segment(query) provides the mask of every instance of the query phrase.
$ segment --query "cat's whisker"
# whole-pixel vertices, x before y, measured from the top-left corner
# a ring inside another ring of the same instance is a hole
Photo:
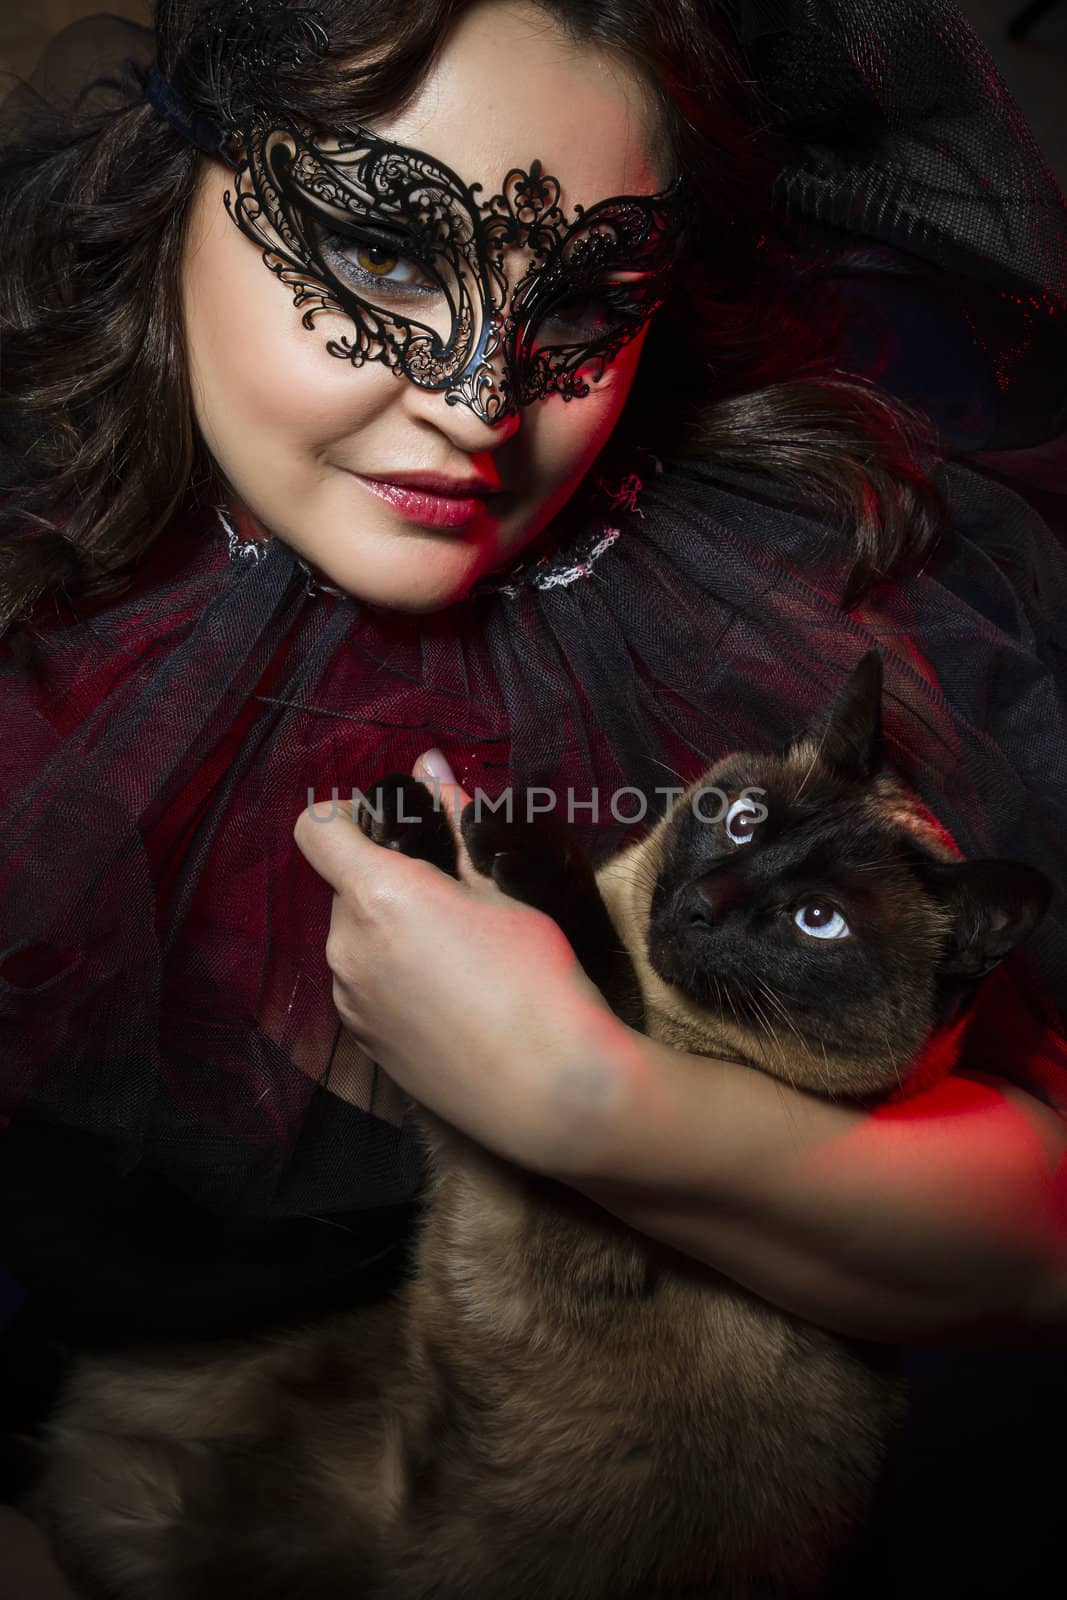
[[[653,891],[658,880],[658,874],[651,864],[642,864],[634,869],[633,879],[636,884],[651,897]]]
[[[803,1036],[791,1017],[779,1004],[779,1013],[795,1037],[799,1048],[806,1055],[811,1053],[811,1047],[809,1041]],[[783,1066],[792,1083],[796,1086],[796,1081],[787,1069],[790,1058],[783,1049],[782,1054]]]
[[[747,998],[747,1003],[749,1007],[755,1014],[760,1031],[765,1033],[771,1031],[765,1014],[759,1004],[754,995],[750,993]]]
[[[724,989],[730,1009],[731,1014],[734,1021],[739,1028],[744,1029],[745,1024],[738,1011],[732,989],[732,985],[728,982],[724,982]]]
[[[682,775],[678,770],[667,763],[656,758],[650,758],[653,764],[660,767],[671,776],[677,779],[680,784],[684,787],[688,786]]]
[[[796,1110],[785,1093],[786,1085],[782,1079],[772,1079],[778,1092],[779,1101],[785,1111],[787,1118],[796,1129],[798,1121]],[[790,1086],[796,1088],[795,1083]]]
[[[749,994],[749,1004],[757,1013],[760,1018],[768,1029],[774,1032],[768,1018],[766,1018],[766,1012],[753,994]],[[769,994],[768,988],[762,978],[758,978],[754,974],[750,974],[750,979],[766,1000],[773,1002],[773,995]],[[777,1041],[777,1034],[774,1035]]]
[[[820,758],[823,746],[829,730],[825,729],[815,750],[808,768],[803,777],[799,786],[794,792],[794,800],[799,799]]]
[[[780,997],[776,995],[767,982],[757,976],[755,980],[761,991],[775,1008],[782,1019],[790,1028],[804,1047],[807,1048],[807,1043]]]
[[[771,1028],[770,1030],[778,1048],[781,1059],[780,1064],[780,1073],[776,1075],[780,1081],[786,1082],[795,1091],[801,1087],[794,1074],[790,1069],[790,1058],[787,1052],[782,1048],[776,1032]],[[762,1014],[757,1004],[756,1008],[762,1019]]]
[[[777,994],[769,985],[765,978],[757,978],[758,986],[774,1008],[790,1026],[800,1040],[803,1040],[803,1036],[790,1015],[789,1008],[782,999],[781,995]]]
[[[774,1042],[775,1047],[784,1066],[787,1062],[787,1056],[776,1031],[759,1004],[751,994],[748,1001],[755,1011],[760,1025],[765,1034],[769,1033]]]
[[[903,1078],[896,1053],[893,1048],[890,1036],[888,1030],[883,1028],[887,1052],[897,1081],[898,1090],[902,1090],[903,1086]]]

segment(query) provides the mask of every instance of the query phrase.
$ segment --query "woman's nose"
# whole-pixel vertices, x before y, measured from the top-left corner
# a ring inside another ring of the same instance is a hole
[[[495,428],[505,424],[511,424],[506,436],[510,437],[519,421],[519,411],[514,399],[514,387],[508,374],[494,365],[484,364],[465,378],[460,385],[445,392],[445,403],[452,408],[465,407],[478,421]]]
[[[501,358],[473,369],[461,382],[444,391],[422,391],[416,405],[433,424],[448,436],[457,449],[468,455],[496,449],[513,437],[521,425],[521,412],[513,400],[513,384]]]
[[[520,421],[507,320],[498,315],[485,330],[486,340],[480,355],[456,385],[446,391],[445,402],[452,408],[464,407],[479,421],[493,428],[508,423],[508,438]]]

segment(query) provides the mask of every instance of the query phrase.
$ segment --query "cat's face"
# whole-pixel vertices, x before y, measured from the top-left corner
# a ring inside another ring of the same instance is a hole
[[[650,888],[646,939],[648,963],[658,978],[699,1010],[727,1024],[736,1038],[756,1034],[782,1056],[782,1075],[822,1091],[864,1092],[897,1086],[904,1068],[937,1027],[951,1020],[983,974],[1035,927],[1047,905],[1050,885],[1036,870],[1010,861],[963,862],[933,820],[879,764],[881,658],[872,651],[805,735],[777,755],[732,755],[710,770],[683,798],[638,869]],[[832,1063],[855,1060],[850,1082],[827,1082]],[[728,809],[707,795],[696,808],[692,802],[702,787],[726,792]]]

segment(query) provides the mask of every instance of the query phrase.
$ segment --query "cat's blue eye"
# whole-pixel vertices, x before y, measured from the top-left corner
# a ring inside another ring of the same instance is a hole
[[[747,798],[739,798],[730,805],[724,820],[728,837],[737,845],[751,843],[754,828],[767,812]]]
[[[793,921],[806,934],[815,938],[828,940],[839,939],[849,935],[850,929],[843,915],[829,902],[814,900],[802,905],[795,911]]]

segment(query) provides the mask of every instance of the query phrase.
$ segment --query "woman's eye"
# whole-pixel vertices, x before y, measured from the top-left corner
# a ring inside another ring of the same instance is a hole
[[[382,246],[333,235],[323,241],[324,252],[331,264],[346,279],[362,286],[385,285],[388,289],[410,291],[421,294],[437,292],[439,286],[425,274],[413,257],[403,255]]]
[[[793,919],[795,924],[803,933],[818,939],[839,939],[849,935],[850,929],[843,915],[830,902],[814,900],[797,907]]]
[[[418,268],[410,258],[390,254],[382,248],[375,246],[361,246],[353,248],[355,263],[362,270],[379,279],[386,279],[407,285],[413,281],[412,273],[418,274]],[[408,276],[395,277],[398,268]]]
[[[576,296],[558,303],[543,320],[547,323],[570,328],[581,328],[596,332],[606,329],[609,324],[608,308],[603,300],[583,298]]]
[[[599,285],[594,289],[576,292],[550,305],[539,320],[539,327],[566,332],[570,342],[589,343],[606,335],[624,323],[645,320],[645,307],[625,283]]]
[[[759,809],[752,801],[746,798],[741,798],[731,803],[724,820],[725,827],[728,837],[737,845],[751,843],[754,829],[761,819]]]

